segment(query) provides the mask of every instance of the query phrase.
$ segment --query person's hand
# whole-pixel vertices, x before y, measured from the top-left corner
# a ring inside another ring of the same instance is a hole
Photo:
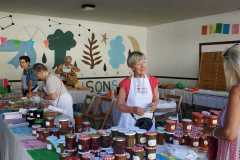
[[[157,107],[157,102],[152,102],[151,105],[151,111],[154,112],[156,111]]]
[[[33,96],[32,92],[29,92],[27,95],[28,98],[31,98]]]
[[[138,107],[134,107],[133,109],[133,113],[139,115],[140,116],[144,115],[144,108]]]

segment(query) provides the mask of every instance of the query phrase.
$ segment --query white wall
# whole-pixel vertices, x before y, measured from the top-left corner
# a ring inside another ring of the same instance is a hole
[[[231,35],[215,34],[204,36],[201,35],[201,29],[202,25],[206,24],[225,23],[231,23],[229,24],[239,23],[240,11],[233,12],[198,18],[187,20],[164,24],[157,26],[149,27],[147,34],[147,49],[148,61],[152,63],[150,63],[150,72],[154,75],[164,76],[181,77],[198,77],[199,48],[199,43],[208,42],[220,41],[237,40],[239,39],[240,34],[236,35]],[[171,80],[174,81],[180,81],[178,80]]]
[[[123,42],[125,49],[124,56],[126,57],[129,49],[133,50],[134,42],[128,36],[134,37],[139,45],[141,51],[146,52],[146,28],[140,27],[115,24],[103,23],[88,21],[77,20],[61,18],[50,17],[46,17],[34,15],[28,15],[24,14],[12,13],[0,12],[0,17],[8,16],[9,14],[13,14],[13,20],[16,25],[10,27],[4,30],[0,30],[0,37],[5,37],[9,40],[16,40],[25,41],[29,40],[36,30],[37,32],[33,38],[34,44],[34,48],[37,54],[37,62],[41,62],[43,53],[45,53],[48,60],[46,65],[50,68],[53,66],[54,60],[54,51],[49,49],[45,47],[43,42],[49,34],[53,34],[56,29],[60,29],[65,32],[70,31],[74,34],[74,38],[77,42],[76,46],[67,52],[67,55],[71,55],[77,63],[81,70],[79,77],[92,77],[107,76],[105,77],[114,76],[121,76],[128,75],[129,70],[125,62],[116,69],[112,68],[109,62],[109,57],[108,52],[110,48],[110,41],[119,35],[123,38]],[[96,39],[98,40],[99,50],[104,61],[93,69],[91,69],[81,61],[83,54],[84,44],[88,43],[88,38],[92,35],[86,29],[82,28],[79,29],[78,24],[81,24],[91,29],[96,35]],[[0,44],[0,78],[16,79],[20,79],[21,71],[20,67],[16,68],[12,65],[7,63],[17,54],[17,51],[9,52],[5,51],[1,51],[1,41]],[[47,20],[50,18],[56,20],[63,23],[68,23],[61,25],[56,25],[53,27],[49,27],[50,22]],[[9,24],[9,19],[0,19],[0,26],[3,26]],[[107,44],[102,43],[102,34],[107,33]],[[107,67],[107,71],[105,73],[103,70],[103,64],[106,63]],[[78,37],[79,32],[82,36]],[[75,24],[73,25],[66,25],[68,24]]]

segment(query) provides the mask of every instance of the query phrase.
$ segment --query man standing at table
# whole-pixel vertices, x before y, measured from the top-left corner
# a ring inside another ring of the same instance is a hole
[[[37,81],[38,82],[37,78],[32,69],[30,66],[30,58],[27,56],[21,56],[19,59],[20,66],[23,70],[23,73],[21,78],[22,86],[22,92],[23,96],[25,96],[32,97],[32,93],[37,91],[38,87]]]

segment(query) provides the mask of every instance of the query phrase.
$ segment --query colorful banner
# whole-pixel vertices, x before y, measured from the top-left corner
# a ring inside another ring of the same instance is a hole
[[[202,25],[201,31],[201,35],[205,35],[206,37],[206,35],[219,34],[229,35],[230,34],[234,35],[235,34],[240,34],[240,24],[236,24],[220,23],[216,23],[214,24],[206,24]]]

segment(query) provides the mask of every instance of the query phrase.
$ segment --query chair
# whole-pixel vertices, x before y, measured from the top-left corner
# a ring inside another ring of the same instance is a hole
[[[106,125],[107,121],[109,118],[112,112],[113,104],[112,98],[108,97],[95,96],[93,103],[90,105],[89,106],[85,113],[84,112],[84,117],[88,119],[92,124],[94,128],[99,129],[103,129]],[[101,106],[101,105],[103,101],[106,101],[111,103],[111,104],[105,112]]]

